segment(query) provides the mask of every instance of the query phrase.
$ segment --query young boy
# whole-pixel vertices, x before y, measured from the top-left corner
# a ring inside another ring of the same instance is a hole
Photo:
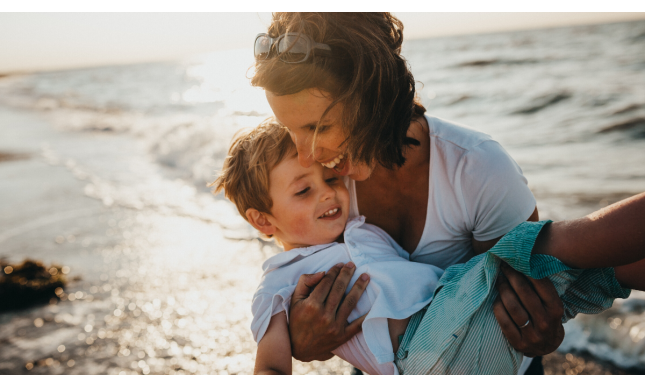
[[[450,267],[446,272],[431,265],[410,262],[408,254],[385,231],[365,223],[364,216],[348,220],[349,196],[343,181],[330,170],[317,163],[306,169],[299,164],[295,148],[286,130],[270,119],[253,130],[238,134],[233,141],[221,175],[213,184],[216,192],[223,189],[245,219],[265,236],[275,238],[286,250],[263,263],[264,275],[253,300],[253,319],[251,328],[258,345],[255,374],[291,374],[291,352],[288,328],[288,314],[291,296],[301,275],[323,271],[333,266],[351,262],[357,267],[349,287],[362,275],[369,274],[370,284],[349,317],[351,321],[367,313],[361,332],[332,352],[369,374],[454,373],[516,373],[522,357],[506,341],[493,315],[492,303],[496,295],[493,285],[502,259],[526,275],[539,278],[547,276],[553,281],[565,307],[564,321],[580,313],[597,313],[609,307],[615,297],[628,297],[629,290],[622,288],[611,269],[580,270],[571,268],[588,268],[629,264],[645,257],[645,240],[638,230],[628,232],[615,240],[579,238],[580,232],[591,237],[602,232],[603,223],[560,222],[544,227],[551,222],[524,223],[510,232],[489,252],[473,258],[467,263]],[[627,222],[619,227],[629,230],[629,225],[639,225],[633,214],[645,215],[645,194],[629,202],[628,212],[610,212],[608,218],[622,216]],[[608,259],[613,255],[602,254],[618,246],[623,249],[620,261]],[[605,228],[614,224],[604,218]],[[632,284],[633,276],[624,281]],[[555,253],[562,261],[552,258]]]

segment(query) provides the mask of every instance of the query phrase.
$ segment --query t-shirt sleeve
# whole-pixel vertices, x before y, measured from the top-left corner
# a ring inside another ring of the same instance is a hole
[[[497,141],[488,140],[483,142],[466,153],[461,160],[459,181],[461,186],[461,191],[468,227],[472,232],[474,238],[479,241],[485,241],[494,239],[503,235],[531,216],[536,206],[536,201],[527,184],[527,180],[523,175],[521,168],[503,148]]]
[[[253,298],[252,305],[252,311],[253,317],[251,325],[251,329],[256,343],[259,343],[266,331],[270,322],[271,317],[283,311],[286,311],[288,322],[289,309],[291,297],[295,289],[295,285],[282,288],[274,294],[266,293],[256,293]]]

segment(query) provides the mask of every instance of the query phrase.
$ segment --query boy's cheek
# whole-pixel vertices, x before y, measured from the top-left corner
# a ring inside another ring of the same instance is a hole
[[[292,230],[291,230],[295,237],[298,237],[303,238],[307,237],[310,232],[310,227],[311,227],[308,221],[304,219],[299,219],[295,221],[294,221],[292,225]]]

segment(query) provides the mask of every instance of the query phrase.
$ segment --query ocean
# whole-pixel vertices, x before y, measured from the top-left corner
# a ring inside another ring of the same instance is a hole
[[[13,264],[27,257],[68,266],[71,280],[61,302],[0,315],[0,373],[75,374],[250,374],[253,369],[255,347],[250,330],[250,301],[261,275],[261,262],[278,251],[277,246],[260,240],[223,195],[213,196],[207,186],[220,170],[231,138],[238,129],[255,126],[272,114],[262,91],[249,85],[253,59],[249,49],[216,52],[177,61],[0,76],[0,154],[8,155],[0,165],[0,257]],[[645,21],[405,41],[403,50],[417,82],[417,90],[429,114],[464,124],[494,136],[520,165],[537,200],[541,219],[563,220],[578,217],[645,190]],[[559,352],[585,355],[624,370],[645,373],[645,293],[634,291],[628,300],[617,300],[614,307],[599,315],[581,316],[565,325],[566,335]],[[352,369],[338,358],[326,362],[294,363],[295,374],[348,374]]]

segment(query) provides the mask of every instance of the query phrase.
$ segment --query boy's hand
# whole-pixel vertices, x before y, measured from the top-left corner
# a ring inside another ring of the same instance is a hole
[[[345,292],[355,270],[355,265],[351,262],[344,265],[338,264],[330,269],[323,277],[323,272],[310,275],[301,275],[291,300],[289,324],[289,330],[291,341],[292,356],[298,360],[305,362],[316,360],[327,360],[332,357],[331,351],[343,344],[360,331],[365,315],[348,324],[347,318],[358,302],[369,281],[369,277],[365,273],[360,277],[345,297]]]

